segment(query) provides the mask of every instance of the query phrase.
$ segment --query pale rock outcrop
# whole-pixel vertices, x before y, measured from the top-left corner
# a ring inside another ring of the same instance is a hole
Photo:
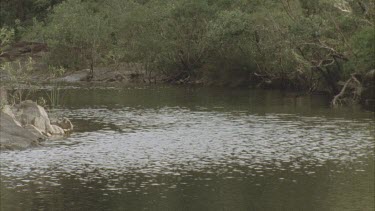
[[[54,135],[64,135],[64,130],[58,126],[56,125],[52,125],[49,118],[47,113],[44,108],[40,106],[35,102],[28,100],[23,102],[16,106],[15,107],[14,112],[17,120],[24,126],[28,125],[32,125],[36,128],[40,130],[43,134],[47,136]]]
[[[88,69],[83,69],[85,70],[77,71],[71,74],[64,77],[58,78],[52,81],[59,82],[76,83],[82,81],[87,81],[87,80],[90,76],[90,70]]]
[[[33,125],[28,125],[24,126],[25,129],[32,133],[36,136],[40,138],[44,139],[45,137],[42,131]]]
[[[0,111],[0,149],[22,149],[27,148],[33,146],[37,146],[43,140],[42,136],[38,136],[32,132],[27,129],[23,128],[20,123],[16,120],[11,112],[10,107],[4,108]]]
[[[62,118],[62,119],[56,122],[55,125],[59,126],[61,128],[66,132],[70,132],[73,131],[73,127],[74,128],[72,123],[71,122],[68,118]]]
[[[73,129],[73,126],[69,119],[64,118],[58,123],[61,127],[55,124],[51,124],[51,122],[46,111],[36,103],[32,101],[25,101],[11,108],[9,105],[2,106],[0,113],[0,149],[24,149],[33,146],[37,146],[49,137],[52,136],[60,136]]]

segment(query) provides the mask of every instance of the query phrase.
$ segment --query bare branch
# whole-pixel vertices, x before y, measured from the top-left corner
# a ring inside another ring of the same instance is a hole
[[[337,107],[338,106],[338,102],[340,98],[341,97],[343,96],[345,92],[347,87],[352,80],[352,78],[351,78],[347,80],[340,92],[340,93],[337,94],[333,99],[331,103],[333,107]]]

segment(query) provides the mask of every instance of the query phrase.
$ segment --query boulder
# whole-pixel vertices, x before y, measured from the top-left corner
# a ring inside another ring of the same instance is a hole
[[[0,150],[5,149],[24,149],[33,146],[37,146],[40,142],[44,140],[43,136],[37,135],[33,133],[27,129],[23,128],[19,122],[15,118],[12,114],[10,108],[5,108],[0,111]]]
[[[61,78],[58,78],[53,81],[57,82],[61,82],[74,83],[82,81],[87,81],[90,76],[90,70],[86,69],[85,70],[77,71],[71,74]]]
[[[14,111],[16,118],[21,124],[23,126],[31,125],[33,126],[40,131],[45,135],[47,136],[54,135],[64,135],[64,130],[58,126],[56,125],[52,125],[49,118],[47,113],[44,108],[40,106],[35,102],[29,100],[25,101],[24,101],[15,107]]]
[[[25,129],[32,133],[39,138],[40,138],[44,139],[45,137],[43,133],[43,132],[33,125],[27,125],[23,127],[25,128]]]
[[[4,106],[1,110],[1,112],[6,114],[10,116],[14,119],[15,119],[15,117],[9,105],[4,105]],[[18,121],[17,124],[19,124],[21,127],[21,125]]]
[[[375,69],[372,70],[367,72],[364,77],[364,81],[365,85],[373,85],[375,82]]]
[[[51,127],[49,131],[49,134],[54,135],[64,135],[65,133],[65,131],[60,127],[56,125],[51,125]]]
[[[29,147],[38,145],[48,137],[53,136],[57,137],[65,134],[66,131],[72,131],[73,126],[69,119],[63,118],[59,123],[62,127],[52,124],[51,123],[47,113],[44,108],[31,101],[25,101],[11,108],[9,105],[2,106],[0,112],[0,150],[5,149],[24,149]]]
[[[57,121],[55,125],[59,126],[61,128],[66,132],[69,132],[73,130],[73,125],[69,119],[68,118],[64,118],[62,119],[58,121]]]

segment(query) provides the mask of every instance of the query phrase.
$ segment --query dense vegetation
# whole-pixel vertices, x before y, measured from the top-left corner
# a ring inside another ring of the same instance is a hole
[[[268,87],[300,89],[313,91],[318,90],[326,90],[335,95],[339,93],[341,89],[339,81],[345,81],[355,75],[358,80],[365,73],[375,68],[375,33],[374,29],[375,5],[372,0],[243,0],[236,1],[226,0],[42,0],[1,0],[0,20],[2,40],[19,39],[48,43],[50,51],[48,61],[51,65],[64,67],[69,69],[90,68],[100,65],[118,64],[123,62],[141,64],[146,72],[162,76],[166,82],[186,82],[197,81],[227,85],[258,85]]]

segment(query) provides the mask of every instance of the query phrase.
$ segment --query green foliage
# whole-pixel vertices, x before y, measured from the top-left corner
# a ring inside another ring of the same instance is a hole
[[[142,65],[146,70],[152,70],[166,77],[177,76],[174,80],[207,78],[225,83],[239,79],[249,84],[249,77],[258,80],[272,82],[274,86],[316,89],[321,81],[332,84],[333,89],[338,80],[343,80],[353,72],[364,71],[374,68],[373,58],[374,54],[374,2],[367,0],[356,1],[344,0],[321,0],[317,1],[305,0],[256,0],[252,1],[208,0],[107,0],[99,1],[77,0],[54,1],[38,0],[28,0],[22,5],[28,5],[28,9],[36,14],[32,17],[27,17],[28,27],[24,28],[25,17],[19,17],[11,12],[4,16],[21,20],[15,30],[21,31],[24,38],[48,43],[50,51],[49,62],[54,65],[69,68],[87,68],[101,64],[133,63]],[[8,3],[2,4],[9,7]]]
[[[97,11],[92,2],[85,2],[78,0],[67,0],[55,7],[53,12],[49,18],[50,18],[43,35],[45,39],[51,48],[52,55],[60,54],[54,60],[52,59],[54,65],[70,67],[89,67],[94,65],[99,62],[102,57],[107,51],[111,43],[111,39],[110,35],[111,31],[111,27],[105,15]],[[59,58],[67,58],[63,60]]]
[[[366,72],[375,69],[375,31],[374,27],[367,27],[359,31],[351,37],[351,42],[355,56],[351,62],[351,67],[356,69],[352,71],[361,72]]]
[[[0,28],[9,27],[14,29],[14,40],[17,41],[21,40],[24,36],[24,33],[28,31],[28,27],[33,24],[33,21],[36,20],[40,21],[46,18],[51,11],[53,6],[63,1],[64,0],[0,0]]]
[[[10,103],[15,104],[29,98],[30,94],[35,91],[35,86],[31,82],[32,72],[34,68],[34,60],[30,57],[25,61],[20,61],[20,60],[13,62],[5,62],[0,65],[0,73],[9,77],[8,82],[9,82],[8,87],[13,90],[10,94]]]
[[[4,48],[13,42],[15,33],[13,29],[7,27],[3,27],[1,28],[0,29],[0,54],[1,54]]]

